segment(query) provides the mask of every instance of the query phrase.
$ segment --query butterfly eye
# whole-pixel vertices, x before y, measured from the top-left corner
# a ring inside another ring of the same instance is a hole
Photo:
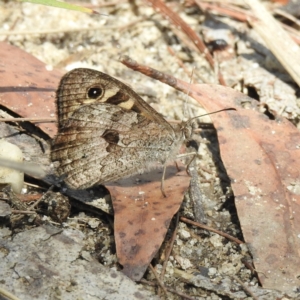
[[[100,87],[91,87],[91,89],[90,87],[88,91],[87,95],[88,93],[88,98],[92,99],[96,99],[103,94],[103,89]]]

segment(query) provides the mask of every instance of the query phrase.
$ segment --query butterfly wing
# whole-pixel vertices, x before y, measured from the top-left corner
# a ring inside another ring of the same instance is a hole
[[[133,111],[127,110],[121,107],[104,103],[96,103],[78,108],[60,130],[53,144],[51,156],[52,160],[56,166],[57,175],[64,176],[64,180],[70,188],[83,189],[95,185],[115,180],[144,171],[150,168],[157,161],[164,163],[167,159],[173,150],[177,152],[177,148],[181,145],[182,141],[179,136],[175,135],[164,127]]]
[[[83,105],[88,105],[94,103],[106,103],[119,106],[128,110],[131,110],[151,120],[159,123],[170,130],[173,130],[172,126],[156,111],[149,105],[137,94],[129,87],[125,84],[107,74],[91,69],[78,68],[71,71],[64,75],[60,82],[56,95],[58,120],[59,127],[61,127],[76,110]]]
[[[64,177],[64,181],[71,187],[77,189],[83,189],[93,185],[115,180],[141,172],[150,167],[155,162],[159,161],[163,163],[179,146],[182,140],[182,134],[174,129],[167,121],[132,90],[128,86],[104,73],[88,69],[75,69],[65,75],[62,79],[57,92],[57,104],[59,131],[52,145],[51,158],[55,165],[57,175]]]

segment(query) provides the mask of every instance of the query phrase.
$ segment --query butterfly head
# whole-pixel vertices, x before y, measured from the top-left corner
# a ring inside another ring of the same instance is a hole
[[[181,123],[180,128],[185,140],[190,140],[194,132],[194,130],[197,126],[196,119],[201,117],[217,113],[224,111],[235,110],[235,108],[226,108],[213,112],[209,113],[199,116],[194,117],[186,121]]]
[[[195,120],[190,119],[190,120],[183,122],[179,125],[183,136],[184,140],[188,140],[191,139],[192,136],[195,128],[195,122],[192,122]]]

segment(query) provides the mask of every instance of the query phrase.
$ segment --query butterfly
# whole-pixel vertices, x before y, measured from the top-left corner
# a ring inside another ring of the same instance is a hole
[[[148,104],[136,93],[130,87],[105,73],[90,69],[79,68],[75,69],[64,75],[60,82],[56,95],[58,120],[58,134],[53,140],[51,152],[51,159],[55,167],[56,173],[72,189],[85,189],[95,185],[106,183],[143,172],[152,168],[159,162],[164,166],[175,157],[184,141],[190,138],[192,134],[192,126],[187,122],[173,126],[169,123],[154,109]]]

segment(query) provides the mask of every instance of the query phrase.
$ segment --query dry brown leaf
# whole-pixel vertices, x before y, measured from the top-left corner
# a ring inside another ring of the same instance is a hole
[[[196,99],[209,111],[213,111],[227,107],[235,107],[237,111],[224,112],[210,116],[217,130],[222,160],[230,178],[235,197],[235,201],[245,241],[249,244],[249,248],[253,255],[255,267],[263,287],[285,291],[289,291],[299,285],[300,265],[300,224],[299,220],[300,210],[300,176],[298,164],[300,160],[300,133],[290,122],[282,118],[270,120],[264,115],[252,109],[243,109],[239,107],[241,103],[252,99],[232,89],[220,86],[206,85],[190,85],[181,81],[177,81],[179,88],[189,90],[189,95]]]
[[[106,185],[110,192],[112,198],[115,218],[114,222],[115,238],[118,258],[123,267],[123,271],[127,276],[136,281],[141,279],[149,264],[159,249],[164,239],[173,215],[178,211],[182,202],[184,191],[188,188],[190,179],[183,167],[179,173],[174,164],[167,167],[165,181],[165,192],[167,197],[163,196],[160,188],[162,175],[162,168],[153,171],[145,174],[136,176]]]
[[[0,80],[0,104],[6,107],[10,110],[23,117],[28,117],[45,119],[56,118],[55,107],[54,94],[61,76],[63,76],[59,70],[47,71],[45,64],[33,56],[18,48],[10,45],[4,42],[0,42],[0,61],[1,65]],[[55,123],[38,123],[37,125],[52,138],[56,134],[57,128]]]

